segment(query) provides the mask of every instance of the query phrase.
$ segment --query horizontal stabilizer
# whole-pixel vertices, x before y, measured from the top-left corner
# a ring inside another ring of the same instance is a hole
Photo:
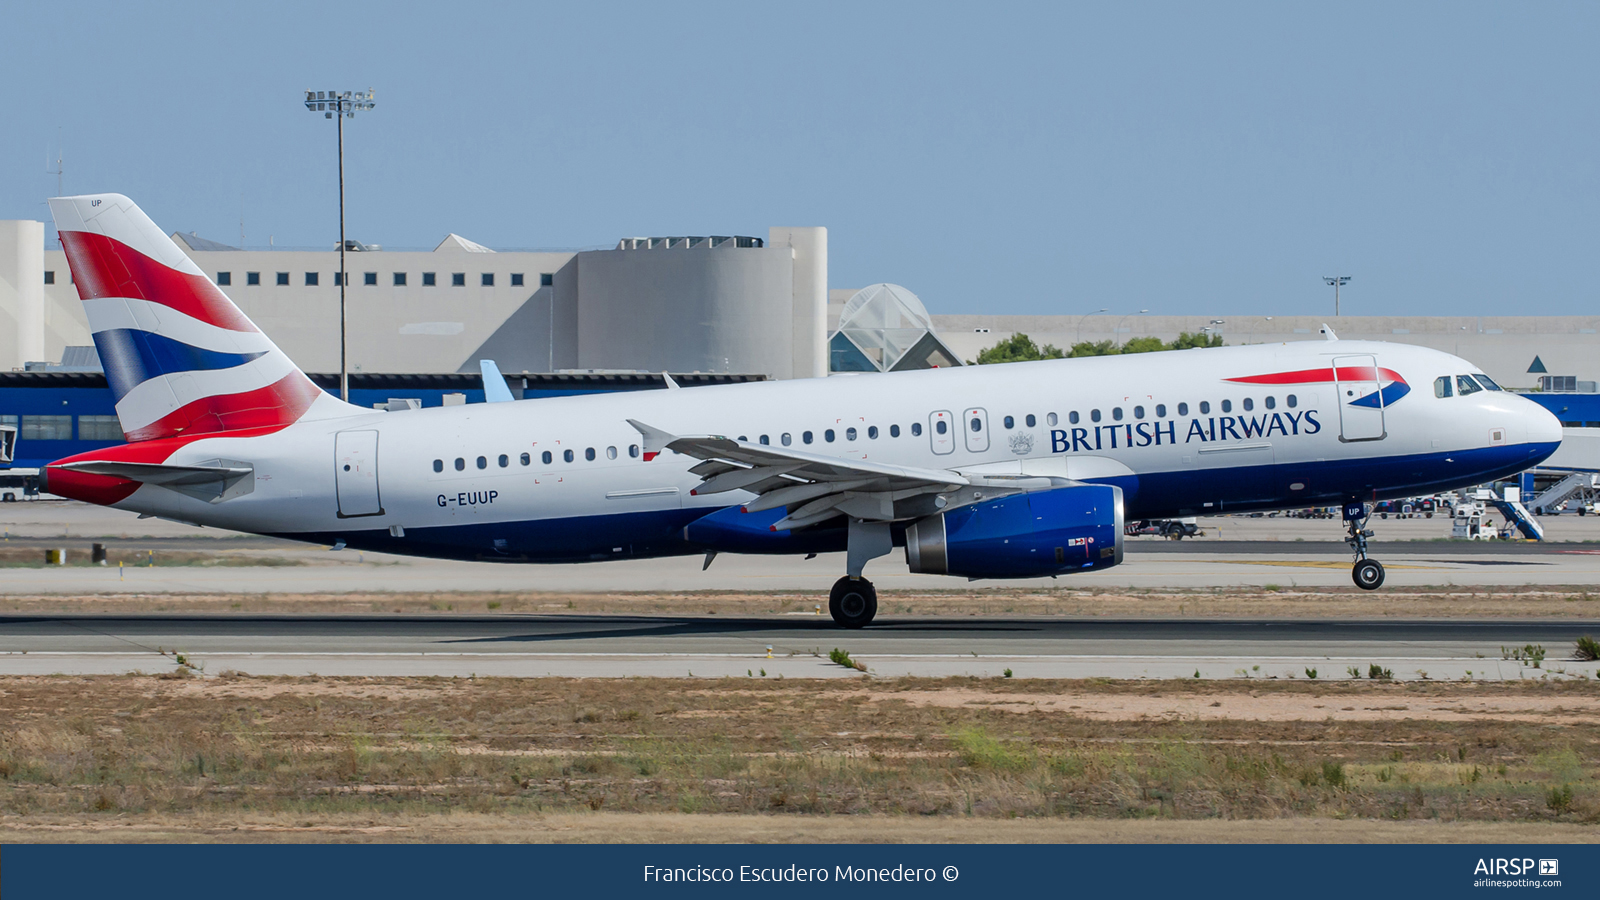
[[[254,467],[247,463],[218,459],[199,465],[179,465],[110,461],[85,461],[62,464],[56,467],[82,473],[114,477],[161,487],[212,503],[218,503],[253,491]]]

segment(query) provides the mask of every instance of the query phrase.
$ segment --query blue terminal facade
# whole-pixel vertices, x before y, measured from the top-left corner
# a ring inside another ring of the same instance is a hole
[[[16,426],[19,431],[11,467],[31,469],[74,454],[124,443],[115,424],[114,400],[104,375],[98,372],[0,372],[0,425]],[[358,373],[350,375],[350,402],[362,406],[384,406],[392,399],[416,399],[425,407],[442,406],[446,394],[463,394],[467,403],[484,403],[483,379],[477,374],[382,374]],[[514,398],[521,400],[622,391],[663,389],[666,383],[660,374],[577,373],[514,375],[504,377]],[[683,387],[765,380],[761,375],[693,374],[672,376]],[[338,393],[338,375],[311,374],[312,381],[331,393]]]
[[[1600,393],[1546,393],[1534,392],[1521,395],[1547,409],[1561,420],[1563,427],[1572,428],[1584,427],[1591,428],[1600,428]]]

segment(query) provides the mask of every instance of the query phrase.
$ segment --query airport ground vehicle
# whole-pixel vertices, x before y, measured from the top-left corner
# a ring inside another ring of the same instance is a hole
[[[33,468],[12,468],[10,469],[0,469],[0,502],[13,502],[38,495],[40,470]]]
[[[55,494],[181,521],[353,548],[494,562],[576,562],[689,554],[846,552],[846,570],[830,594],[830,613],[843,626],[871,623],[878,603],[864,566],[902,546],[912,572],[975,578],[1053,577],[1121,564],[1125,520],[1341,505],[1359,587],[1376,590],[1385,574],[1367,552],[1369,502],[1427,494],[1505,477],[1548,458],[1562,440],[1559,421],[1542,407],[1502,390],[1465,360],[1422,347],[1341,340],[1325,328],[1325,340],[799,380],[387,412],[351,406],[317,388],[130,199],[114,193],[51,199],[55,221],[130,443],[57,460],[46,467],[43,488]]]
[[[1138,536],[1153,535],[1166,537],[1173,540],[1180,540],[1185,537],[1194,537],[1200,535],[1200,530],[1193,517],[1175,520],[1166,519],[1154,520],[1138,520],[1127,525],[1124,532],[1127,536]]]

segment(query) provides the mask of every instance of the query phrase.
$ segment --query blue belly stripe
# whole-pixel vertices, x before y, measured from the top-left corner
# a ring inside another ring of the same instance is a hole
[[[1336,505],[1350,499],[1369,501],[1425,495],[1509,477],[1545,460],[1558,448],[1558,443],[1528,443],[1459,451],[1388,457],[1150,473],[1091,480],[1123,488],[1128,520]],[[358,531],[279,533],[273,536],[325,544],[345,541],[349,548],[437,558],[512,562],[565,563],[697,554],[707,548],[685,539],[685,526],[707,515],[727,516],[726,509],[675,509],[657,511],[406,529],[405,538],[391,537],[386,528]],[[801,534],[796,541],[775,541],[770,551],[783,554],[844,550],[844,528]],[[762,552],[759,541],[732,552]],[[1288,490],[1291,482],[1306,485],[1299,491]]]

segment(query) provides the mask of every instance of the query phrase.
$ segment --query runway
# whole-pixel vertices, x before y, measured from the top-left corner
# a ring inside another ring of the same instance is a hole
[[[174,650],[213,675],[230,669],[256,675],[686,677],[860,677],[859,673],[828,661],[829,649],[844,648],[875,676],[907,675],[1004,677],[1122,678],[1304,678],[1312,668],[1321,679],[1348,679],[1350,666],[1365,676],[1374,664],[1399,679],[1504,679],[1595,676],[1600,663],[1563,662],[1578,635],[1600,634],[1600,621],[1464,620],[1126,620],[1047,618],[947,618],[885,617],[867,630],[843,631],[816,615],[753,617],[525,616],[371,617],[369,616],[0,616],[0,674],[99,674],[171,671]],[[1503,649],[1532,644],[1547,649],[1542,667],[1506,658]]]

